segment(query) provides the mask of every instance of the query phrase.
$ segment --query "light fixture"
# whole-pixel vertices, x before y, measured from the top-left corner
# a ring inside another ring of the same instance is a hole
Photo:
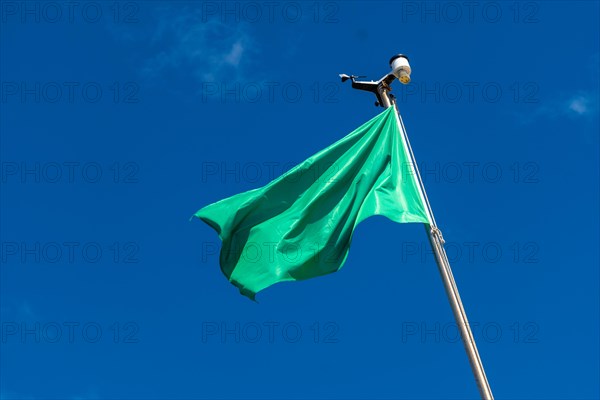
[[[410,81],[411,68],[410,66],[408,57],[402,54],[397,54],[390,59],[390,66],[392,70],[392,74],[403,84],[408,84]]]

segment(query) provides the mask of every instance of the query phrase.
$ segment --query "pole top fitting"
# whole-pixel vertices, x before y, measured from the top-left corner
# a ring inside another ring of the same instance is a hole
[[[393,61],[399,58],[404,58],[408,61],[410,61],[408,57],[409,56],[407,56],[403,54],[399,54],[392,56],[389,62],[390,66],[392,66]]]
[[[401,54],[397,54],[390,59],[390,66],[392,70],[392,74],[403,84],[408,84],[410,81],[411,68],[409,62],[408,56]]]

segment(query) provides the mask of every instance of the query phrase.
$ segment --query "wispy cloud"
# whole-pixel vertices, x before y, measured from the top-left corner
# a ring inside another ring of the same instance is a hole
[[[225,62],[233,66],[238,66],[240,62],[240,60],[244,51],[244,47],[240,41],[236,41],[233,45],[230,52],[225,57]]]
[[[600,58],[598,53],[594,53],[589,58],[588,62],[582,63],[581,73],[583,77],[588,76],[587,88],[569,92],[565,91],[546,98],[536,104],[532,104],[529,110],[525,113],[519,113],[519,118],[522,123],[527,124],[543,119],[552,120],[559,118],[569,118],[575,120],[581,120],[590,121],[598,116],[600,109],[600,92],[598,76],[598,72],[600,68]]]
[[[142,26],[136,26],[130,30],[112,29],[111,32],[118,41],[131,47],[141,77],[150,81],[155,81],[174,76],[178,76],[203,81],[243,80],[256,62],[259,47],[250,32],[250,25],[241,23],[226,23],[217,18],[211,19],[202,18],[201,9],[193,6],[182,7],[159,6],[152,10]]]
[[[246,49],[251,45],[250,36],[238,27],[230,27],[219,22],[195,23],[191,17],[187,16],[172,24],[178,27],[167,35],[157,41],[162,49],[156,54],[149,57],[142,69],[142,73],[145,77],[153,78],[165,73],[174,72],[191,74],[199,80],[220,79],[241,79],[245,72],[244,67],[251,61],[245,62],[244,56],[253,57]]]
[[[572,119],[587,119],[598,115],[599,101],[598,93],[590,91],[579,91],[566,95],[558,96],[550,100],[542,102],[534,106],[525,113],[520,113],[519,117],[522,123],[527,124],[543,119],[571,118]]]
[[[597,107],[593,107],[593,99],[590,95],[582,94],[578,94],[570,99],[567,103],[567,111],[575,114],[580,116],[587,115],[591,113],[597,112]]]

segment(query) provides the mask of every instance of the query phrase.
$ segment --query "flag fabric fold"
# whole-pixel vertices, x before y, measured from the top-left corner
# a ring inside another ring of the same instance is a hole
[[[314,155],[263,187],[235,195],[202,208],[193,215],[214,228],[222,241],[220,256],[220,268],[230,282],[239,288],[241,293],[253,299],[256,293],[278,282],[302,280],[331,273],[340,269],[346,260],[355,227],[369,216],[381,215],[399,223],[430,223],[430,219],[403,134],[400,130],[395,107],[390,107],[332,145]]]

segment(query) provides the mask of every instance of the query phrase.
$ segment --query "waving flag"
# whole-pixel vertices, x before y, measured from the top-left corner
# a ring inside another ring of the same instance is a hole
[[[354,230],[358,223],[371,216],[382,215],[398,223],[432,223],[420,188],[404,137],[400,131],[395,107],[390,107],[337,142],[306,160],[264,187],[244,192],[206,206],[193,215],[215,228],[223,243],[220,255],[221,269],[231,283],[238,287],[241,293],[253,299],[258,291],[279,282],[307,279],[338,271],[347,258]]]

